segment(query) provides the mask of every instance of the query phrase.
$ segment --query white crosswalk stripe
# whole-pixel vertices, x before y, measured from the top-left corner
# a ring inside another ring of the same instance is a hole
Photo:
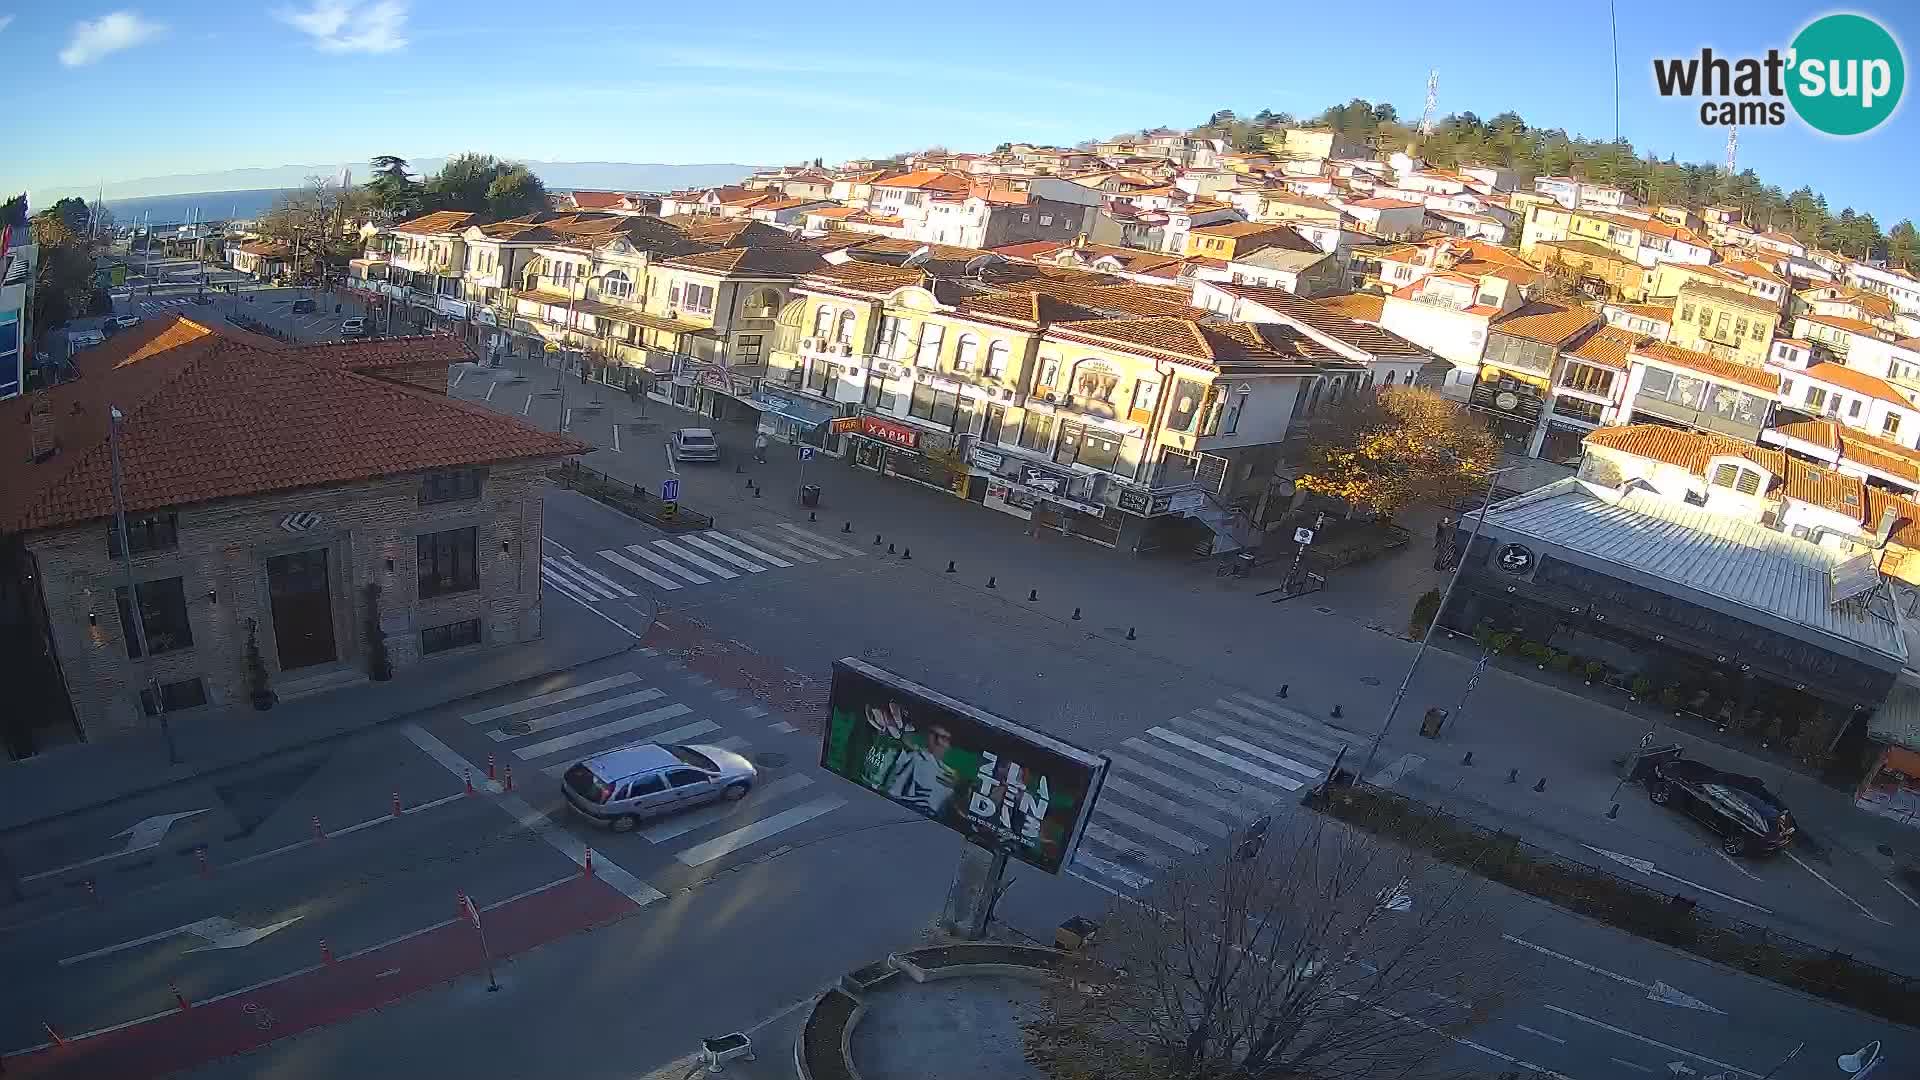
[[[798,563],[813,563],[819,561],[817,555],[800,550],[797,544],[782,543],[780,536],[769,538],[759,531],[751,529],[737,529],[737,533],[762,550],[773,553]]]
[[[749,557],[772,566],[785,568],[794,565],[792,562],[756,548],[717,529],[703,534],[703,538],[737,549]]]
[[[736,572],[714,563],[699,554],[677,545],[673,541],[658,540],[653,542],[654,546],[694,566],[723,579],[731,579],[740,576]]]
[[[679,583],[655,573],[627,558],[619,552],[611,550],[603,550],[596,553],[600,557],[661,588],[668,590],[677,590],[682,587]]]
[[[768,568],[760,565],[722,547],[708,539],[709,534],[687,534],[680,537],[681,541],[725,562],[738,567],[750,573],[764,573]]]
[[[1344,735],[1306,715],[1238,691],[1151,727],[1139,737],[1127,739],[1109,755],[1112,765],[1084,834],[1087,842],[1072,861],[1073,871],[1118,891],[1137,893],[1150,885],[1154,876],[1179,858],[1228,842],[1247,822],[1325,776],[1346,741]]]
[[[588,567],[571,556],[560,556],[559,560],[575,571],[577,575],[597,583],[604,590],[621,597],[632,597],[638,595],[618,582]]]
[[[617,594],[604,588],[561,561],[560,557],[542,555],[542,571],[549,581],[564,582],[572,594],[583,595],[594,600],[610,600],[619,598]]]
[[[575,585],[543,563],[541,576],[545,582],[577,602],[589,605],[602,597],[586,594]]]
[[[708,583],[711,579],[670,560],[649,548],[638,545],[629,545],[626,550],[696,585]]]
[[[811,545],[840,552],[843,556],[860,556],[865,554],[862,550],[808,531],[790,523],[778,523],[778,527],[786,533],[804,541]]]
[[[636,595],[629,584],[640,581],[666,591],[757,575],[827,560],[836,561],[864,553],[791,526],[710,530],[595,552],[596,561],[565,555],[550,556],[543,560],[543,574],[554,587],[585,603]]]
[[[719,721],[699,716],[690,705],[668,700],[667,691],[645,685],[639,674],[619,673],[566,686],[550,681],[530,686],[524,696],[478,708],[459,717],[463,728],[485,734],[516,766],[525,763],[553,784],[579,761],[617,748],[645,742],[706,744],[746,755],[754,745],[748,736],[727,732]],[[635,832],[689,868],[705,867],[754,848],[841,808],[848,801],[817,788],[816,778],[803,771],[762,771],[749,793],[737,802],[718,801],[645,822]],[[586,822],[569,821],[567,826],[588,843],[615,863],[623,857],[613,842],[596,840]],[[730,706],[715,713],[751,725],[760,738],[769,738],[763,718]],[[596,583],[595,575],[578,573],[558,579],[569,589]],[[479,775],[490,755],[479,754],[472,771]],[[561,560],[556,569],[570,568]]]

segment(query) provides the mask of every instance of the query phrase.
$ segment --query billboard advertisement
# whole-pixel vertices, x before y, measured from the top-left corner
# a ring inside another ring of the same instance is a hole
[[[820,762],[823,768],[962,834],[971,842],[1050,873],[1058,873],[1075,850],[1106,771],[1108,759],[974,707],[851,657],[834,662],[827,724]]]

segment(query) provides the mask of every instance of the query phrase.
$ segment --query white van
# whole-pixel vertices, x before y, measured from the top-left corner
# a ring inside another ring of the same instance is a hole
[[[83,349],[103,344],[105,340],[105,335],[100,329],[87,329],[83,330],[71,331],[67,334],[69,356]]]

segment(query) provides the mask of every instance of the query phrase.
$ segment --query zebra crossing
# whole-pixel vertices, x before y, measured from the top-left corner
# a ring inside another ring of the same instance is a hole
[[[1277,803],[1325,777],[1350,737],[1286,706],[1243,692],[1237,692],[1151,727],[1111,750],[1109,771],[1070,868],[1118,892],[1137,893],[1150,885],[1154,874],[1182,856],[1195,854],[1229,837]]]
[[[163,308],[171,308],[192,306],[195,302],[193,296],[179,296],[167,298],[147,299],[141,301],[141,306],[149,311],[153,311]]]
[[[533,768],[552,783],[577,761],[604,751],[643,742],[713,745],[745,754],[751,751],[749,739],[725,733],[718,722],[702,716],[689,703],[669,700],[666,690],[645,684],[638,673],[622,672],[556,690],[530,695],[461,715],[466,726],[500,747],[507,765]],[[846,802],[834,794],[814,790],[815,779],[803,773],[762,774],[752,790],[738,802],[713,804],[644,823],[630,834],[672,849],[673,857],[683,865],[695,868],[759,843],[842,807]]]
[[[583,604],[634,597],[648,587],[670,592],[809,564],[863,556],[862,550],[787,523],[750,528],[712,529],[596,552],[591,556],[543,555],[542,578],[555,589]]]

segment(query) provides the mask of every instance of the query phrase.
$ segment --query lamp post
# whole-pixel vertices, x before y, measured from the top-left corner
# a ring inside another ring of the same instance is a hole
[[[152,669],[151,653],[144,629],[144,622],[134,576],[122,481],[122,472],[119,448],[119,430],[125,415],[116,407],[109,405],[109,439],[111,482],[115,511],[115,526],[121,555],[127,601],[126,631],[130,634],[137,649],[146,675],[147,691],[151,696],[171,765],[180,764],[180,758],[171,733],[168,714]]]
[[[1404,698],[1417,669],[1429,646],[1470,553],[1481,532],[1486,512],[1492,501],[1495,480],[1500,474],[1528,467],[1515,465],[1489,471],[1486,495],[1478,512],[1468,543],[1456,563],[1435,613],[1379,727],[1369,743],[1367,754],[1360,770],[1355,774],[1356,780],[1363,779],[1369,771],[1379,748]]]

